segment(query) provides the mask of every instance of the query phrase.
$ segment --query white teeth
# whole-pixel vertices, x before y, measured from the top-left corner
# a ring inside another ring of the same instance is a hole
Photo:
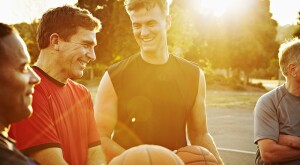
[[[144,42],[148,42],[152,40],[152,38],[148,38],[146,39],[142,39]]]

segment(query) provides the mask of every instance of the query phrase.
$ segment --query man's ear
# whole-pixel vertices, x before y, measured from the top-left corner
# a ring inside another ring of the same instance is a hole
[[[53,35],[52,33],[49,39],[50,41],[50,48],[51,46],[54,50],[58,51],[59,49],[59,42],[58,44],[59,39],[59,35],[57,33],[53,33]]]
[[[167,15],[166,19],[166,23],[167,29],[168,31],[170,28],[172,23],[172,19],[171,15]]]
[[[296,64],[291,63],[293,64],[288,64],[287,69],[289,75],[293,77],[296,77],[296,71],[295,73],[296,69]]]

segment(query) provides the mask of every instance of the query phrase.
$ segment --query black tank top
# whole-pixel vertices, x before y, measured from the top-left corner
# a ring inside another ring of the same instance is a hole
[[[151,64],[144,61],[138,53],[109,67],[108,71],[118,98],[118,121],[114,133],[113,140],[126,149],[142,144],[152,144],[159,145],[174,150],[187,145],[185,130],[187,118],[194,104],[198,89],[199,75],[199,67],[177,56],[170,55],[167,63],[159,65]]]

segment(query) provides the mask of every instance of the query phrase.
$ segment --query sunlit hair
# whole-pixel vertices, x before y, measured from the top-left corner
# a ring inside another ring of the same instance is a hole
[[[131,11],[135,11],[140,9],[145,8],[148,10],[149,10],[155,7],[155,5],[158,5],[163,13],[166,15],[169,15],[169,8],[172,2],[172,0],[125,0],[124,2],[125,8],[128,14]]]
[[[74,35],[77,31],[77,27],[81,27],[88,30],[92,30],[98,33],[101,29],[101,24],[100,20],[93,16],[88,10],[84,9],[74,6],[64,5],[66,6],[59,7],[52,9],[48,10],[47,12],[42,15],[41,21],[38,28],[37,41],[40,49],[43,49],[49,46],[49,39],[52,34],[55,33],[59,34],[60,37],[65,40],[68,41],[72,35]]]
[[[287,77],[287,68],[289,64],[300,64],[300,40],[297,38],[295,38],[282,44],[281,45],[279,51],[278,57],[279,59],[279,63],[281,71],[285,77],[286,75]]]
[[[5,55],[6,55],[4,49],[4,45],[2,44],[4,44],[2,40],[3,38],[11,34],[18,34],[18,31],[12,26],[10,26],[6,24],[0,22],[0,61],[4,61]]]

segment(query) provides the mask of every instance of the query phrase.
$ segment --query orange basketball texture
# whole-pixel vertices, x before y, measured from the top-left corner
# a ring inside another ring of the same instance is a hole
[[[173,152],[163,147],[155,145],[141,145],[129,149],[124,152],[120,155],[111,160],[112,161],[108,164],[111,165],[184,165],[183,161]]]
[[[218,163],[217,159],[214,156],[214,155],[205,148],[200,146],[185,146],[187,147],[183,147],[177,150],[176,154],[183,160],[186,165],[217,165]]]

